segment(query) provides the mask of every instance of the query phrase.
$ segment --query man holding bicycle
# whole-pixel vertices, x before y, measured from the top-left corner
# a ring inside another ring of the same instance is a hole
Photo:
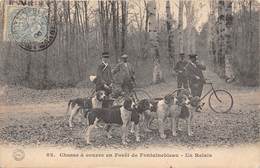
[[[202,71],[207,69],[206,68],[205,65],[203,65],[198,61],[197,56],[196,54],[191,54],[193,55],[189,55],[190,58],[190,62],[185,66],[186,72],[188,79],[191,92],[192,96],[194,97],[196,96],[201,97],[202,92],[204,83],[205,83],[205,79]]]
[[[118,82],[121,86],[121,88],[123,92],[123,94],[127,94],[131,93],[134,88],[135,82],[135,76],[134,67],[128,61],[128,55],[126,54],[124,54],[121,56],[122,62],[118,63],[112,71],[112,75],[113,74],[119,73],[119,78],[118,76],[119,81]]]

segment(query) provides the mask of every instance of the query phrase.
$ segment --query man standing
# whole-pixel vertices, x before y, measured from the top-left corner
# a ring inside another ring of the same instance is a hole
[[[133,90],[135,81],[135,76],[134,67],[128,61],[128,55],[126,54],[124,54],[121,56],[122,62],[118,63],[112,71],[113,74],[115,74],[119,72],[119,82],[121,86],[122,91],[126,94],[128,94]]]
[[[182,88],[188,89],[188,82],[187,78],[185,74],[185,66],[187,65],[188,61],[185,60],[185,55],[184,53],[180,53],[179,57],[180,59],[176,64],[174,69],[177,74],[177,87],[178,89],[184,87]]]
[[[111,70],[111,66],[109,64],[109,53],[107,52],[103,52],[102,55],[102,62],[98,67],[97,72],[96,87],[96,91],[100,90],[104,90],[107,96],[112,93],[112,85],[113,79]]]
[[[205,65],[203,65],[198,61],[197,56],[196,54],[191,54],[193,55],[189,55],[190,59],[190,62],[186,65],[185,70],[186,68],[186,72],[188,79],[191,92],[191,93],[193,97],[196,96],[200,97],[202,93],[204,82],[205,84],[205,79],[202,71],[207,69],[206,68]]]

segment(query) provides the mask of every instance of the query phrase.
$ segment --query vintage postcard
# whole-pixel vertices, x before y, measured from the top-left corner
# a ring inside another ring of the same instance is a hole
[[[259,26],[260,0],[50,0],[0,0],[0,168],[70,167],[109,168],[123,168],[142,167],[147,168],[260,168],[260,62],[259,45],[260,30]]]

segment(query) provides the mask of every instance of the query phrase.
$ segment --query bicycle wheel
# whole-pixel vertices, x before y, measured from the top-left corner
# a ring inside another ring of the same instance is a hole
[[[134,98],[138,101],[144,99],[151,99],[152,98],[150,94],[144,90],[142,89],[135,89],[133,90],[134,96]]]
[[[219,113],[226,113],[230,111],[232,109],[233,105],[233,98],[231,94],[228,91],[224,90],[215,90],[215,93],[214,91],[210,94],[209,99],[209,106],[214,112]]]

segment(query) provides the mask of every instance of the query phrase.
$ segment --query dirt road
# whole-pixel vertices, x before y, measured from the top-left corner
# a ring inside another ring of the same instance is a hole
[[[39,91],[21,87],[8,86],[2,88],[0,93],[0,106],[1,134],[0,139],[2,143],[35,144],[41,143],[46,144],[57,144],[78,146],[80,147],[85,146],[84,135],[82,132],[85,126],[81,124],[77,124],[73,130],[68,128],[67,119],[65,116],[68,100],[75,97],[83,97],[89,94],[87,88],[79,89],[75,88],[65,89],[59,89],[44,91]],[[194,116],[194,137],[187,137],[186,131],[179,132],[180,136],[176,138],[171,137],[169,130],[167,132],[167,140],[162,140],[158,137],[156,129],[150,134],[144,133],[140,144],[130,143],[131,147],[178,144],[191,145],[231,145],[244,142],[251,143],[258,141],[260,136],[259,132],[260,126],[260,88],[246,88],[227,84],[220,80],[212,73],[207,73],[207,78],[215,79],[214,83],[217,88],[223,88],[228,90],[232,93],[234,100],[234,106],[231,112],[227,114],[217,114],[212,112],[206,104],[202,113],[196,113]],[[119,127],[114,129],[115,138],[108,142],[103,131],[95,130],[94,137],[94,147],[100,147],[109,146],[111,147],[120,145]],[[176,88],[176,82],[172,79],[171,82],[163,83],[159,85],[152,85],[144,89],[154,97],[162,97]],[[183,121],[180,126],[184,128],[187,127]],[[205,86],[204,91],[208,90],[210,86]],[[154,122],[154,130],[158,126]]]

